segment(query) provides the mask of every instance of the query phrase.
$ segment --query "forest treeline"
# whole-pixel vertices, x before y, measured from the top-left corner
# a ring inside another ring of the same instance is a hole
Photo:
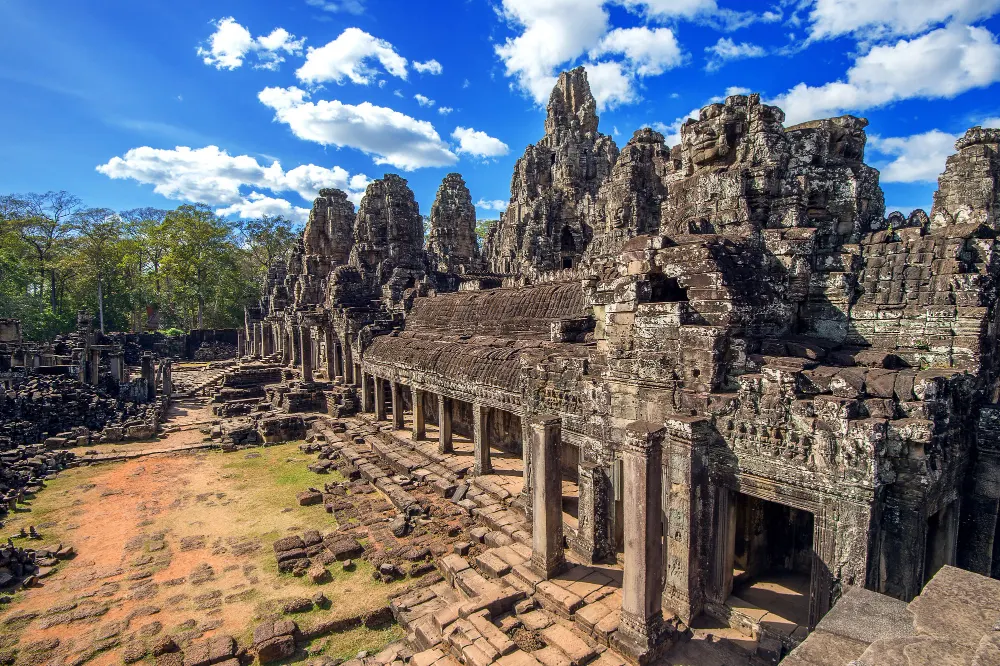
[[[150,324],[160,329],[222,328],[238,326],[243,320],[243,307],[260,297],[268,266],[292,246],[299,234],[290,222],[278,216],[236,222],[219,217],[206,205],[184,205],[172,210],[141,208],[123,211],[85,206],[80,198],[64,191],[54,192],[0,195],[0,318],[20,318],[26,337],[40,341],[74,328],[77,310],[87,310],[95,315],[95,325],[106,331],[142,331]]]

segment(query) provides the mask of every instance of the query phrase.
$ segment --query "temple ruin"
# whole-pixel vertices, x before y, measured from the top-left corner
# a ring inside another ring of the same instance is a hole
[[[747,663],[817,666],[880,664],[912,645],[983,666],[1000,651],[996,579],[1000,579],[1000,379],[997,234],[1000,229],[1000,130],[972,128],[956,143],[930,211],[886,212],[878,171],[864,163],[867,120],[847,115],[784,127],[784,112],[752,95],[733,95],[683,124],[677,147],[651,128],[639,129],[622,149],[601,131],[585,69],[561,73],[548,105],[543,137],[516,162],[508,208],[480,243],[472,196],[460,174],[447,174],[430,209],[428,230],[407,181],[393,173],[371,183],[357,209],[342,190],[321,189],[299,243],[268,271],[265,296],[246,312],[235,359],[176,389],[168,353],[141,356],[141,377],[128,375],[127,341],[98,345],[86,314],[76,335],[45,349],[22,341],[18,323],[0,319],[0,407],[30,404],[30,378],[66,374],[84,383],[112,382],[115,396],[136,391],[141,414],[100,423],[103,434],[69,430],[93,442],[142,425],[155,437],[170,396],[212,393],[209,439],[226,451],[301,439],[317,476],[338,469],[346,480],[302,489],[300,506],[320,505],[338,520],[335,532],[286,536],[273,543],[277,571],[323,578],[322,564],[365,556],[379,581],[436,574],[391,601],[392,616],[406,630],[406,650],[352,666],[562,666],[647,664],[669,655],[708,621],[754,641]],[[291,620],[270,620],[256,630],[251,651],[263,663],[288,657],[304,635]],[[0,450],[16,448],[19,462],[59,447],[59,423],[21,441],[12,423],[0,424]],[[953,632],[926,626],[941,608],[962,606]],[[49,456],[35,474],[41,476],[72,460]],[[420,527],[420,541],[401,541]]]
[[[530,559],[499,582],[538,594],[567,617],[587,617],[588,599],[546,594],[546,582],[571,566],[606,563],[622,572],[617,625],[603,636],[612,649],[630,661],[645,662],[667,649],[702,613],[766,637],[778,656],[799,644],[849,588],[860,587],[907,602],[945,565],[1000,578],[1000,431],[996,236],[1000,223],[1000,130],[973,128],[955,145],[930,212],[886,213],[877,170],[864,163],[866,120],[848,115],[785,127],[783,112],[754,96],[733,95],[685,123],[677,147],[649,128],[639,130],[621,150],[599,130],[594,99],[582,68],[562,74],[549,102],[544,137],[516,162],[509,207],[478,249],[471,197],[458,173],[445,177],[432,208],[426,245],[417,204],[404,179],[391,174],[370,184],[357,212],[341,191],[322,190],[300,245],[270,272],[267,297],[247,313],[239,373],[285,372],[284,391],[378,425],[399,450],[443,460],[460,452],[468,456],[471,482],[525,521],[507,536],[530,547]],[[768,584],[787,591],[780,608],[768,608]]]

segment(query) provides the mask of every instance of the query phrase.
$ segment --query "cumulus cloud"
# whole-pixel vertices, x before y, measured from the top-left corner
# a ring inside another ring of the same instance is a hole
[[[305,38],[297,39],[283,28],[276,28],[268,35],[254,38],[248,29],[240,24],[231,16],[215,22],[216,29],[203,46],[198,47],[197,52],[205,64],[221,69],[233,70],[242,66],[246,58],[251,54],[256,55],[258,61],[253,67],[260,69],[276,70],[284,60],[284,55],[299,55],[302,51]]]
[[[425,107],[433,107],[435,104],[435,100],[429,98],[419,93],[413,96],[416,101],[417,101],[420,106]]]
[[[234,156],[216,146],[208,146],[198,149],[182,146],[171,149],[160,149],[144,146],[131,149],[122,157],[116,157],[97,167],[97,171],[113,179],[133,179],[140,183],[154,186],[154,191],[170,199],[250,210],[249,203],[262,211],[266,206],[270,211],[287,206],[286,210],[294,212],[294,207],[286,201],[262,196],[258,189],[267,189],[274,193],[294,192],[307,200],[313,200],[323,186],[345,190],[353,200],[359,200],[370,179],[361,174],[352,175],[346,170],[338,166],[327,168],[311,164],[299,166],[286,172],[277,160],[265,167],[253,157],[245,155]],[[244,188],[254,190],[249,194],[243,195]]]
[[[710,54],[706,67],[706,71],[718,71],[726,62],[734,60],[763,57],[768,53],[763,47],[747,42],[736,43],[730,38],[722,37],[713,45],[705,48],[706,52]]]
[[[475,205],[478,209],[502,212],[508,207],[508,202],[504,200],[486,200],[481,198]]]
[[[377,78],[378,71],[374,66],[375,62],[379,63],[387,73],[402,79],[407,79],[407,60],[398,54],[391,43],[375,37],[359,28],[352,27],[345,30],[334,40],[321,47],[308,49],[305,61],[296,72],[297,78],[304,83],[311,85],[334,82],[342,85],[347,78],[354,84],[367,85]]]
[[[846,111],[860,111],[911,98],[951,98],[968,90],[989,85],[1000,80],[1000,45],[990,31],[981,27],[954,25],[935,30],[917,38],[900,40],[893,44],[876,46],[855,61],[844,79],[815,87],[801,83],[772,101],[785,111],[788,124],[837,115]]]
[[[673,32],[668,28],[663,27],[652,29],[645,27],[634,27],[625,29],[617,28],[612,30],[602,38],[600,44],[589,53],[592,60],[606,54],[623,54],[626,60],[637,76],[656,76],[683,63],[684,56]]]
[[[413,62],[413,67],[417,72],[422,74],[425,73],[433,75],[439,75],[444,71],[442,66],[436,59],[432,59],[425,62]]]
[[[875,135],[869,137],[868,146],[877,153],[895,158],[884,162],[876,161],[874,165],[880,170],[880,181],[885,182],[910,183],[919,182],[935,182],[943,170],[947,157],[955,152],[954,146],[957,136],[935,129],[930,131],[905,137],[882,137]]]
[[[621,63],[612,61],[587,64],[588,80],[597,105],[599,109],[614,108],[623,104],[627,104],[637,101],[639,97],[632,84],[632,78]]]
[[[968,23],[988,17],[1000,11],[1000,0],[817,0],[809,14],[810,34],[813,39],[829,38],[851,33],[859,33],[867,37],[907,36],[918,34],[933,26],[951,21]]]
[[[484,158],[497,157],[508,154],[509,148],[506,144],[484,132],[475,130],[471,128],[456,127],[451,136],[459,142],[458,153]]]
[[[281,216],[297,222],[303,222],[308,221],[309,209],[302,207],[295,206],[286,200],[267,196],[257,192],[252,192],[239,202],[216,210],[216,214],[223,216],[234,216],[244,219],[251,219],[265,216]]]
[[[438,108],[438,110],[439,114],[443,115],[447,115],[451,113],[454,109],[451,107],[446,106],[442,106]]]
[[[260,92],[258,98],[263,104],[274,110],[276,120],[287,125],[298,138],[329,146],[354,148],[372,156],[376,164],[387,164],[406,171],[424,167],[446,166],[457,162],[457,157],[440,137],[430,122],[418,120],[389,108],[377,106],[367,102],[356,105],[345,104],[336,100],[308,101],[309,94],[297,87],[283,88],[270,87]]]
[[[332,13],[340,13],[363,14],[365,10],[363,0],[306,0],[307,5]]]

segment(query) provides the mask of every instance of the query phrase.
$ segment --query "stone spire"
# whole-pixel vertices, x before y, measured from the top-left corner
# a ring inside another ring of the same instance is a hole
[[[322,189],[314,202],[304,233],[304,247],[306,255],[317,255],[328,257],[331,264],[347,264],[353,243],[353,227],[355,219],[355,209],[353,203],[348,200],[346,193],[338,189]]]
[[[527,149],[516,165],[512,180],[510,204],[483,251],[492,271],[504,274],[521,275],[573,267],[578,263],[592,236],[597,191],[610,173],[619,152],[612,138],[598,132],[596,104],[583,67],[561,74],[550,99],[543,140]]]
[[[402,271],[397,277],[405,284],[416,274],[422,275],[424,267],[423,238],[423,222],[413,193],[406,180],[395,174],[387,174],[382,178],[369,184],[359,207],[354,230],[354,243],[350,256],[350,264],[358,269],[372,287],[385,285],[394,277],[394,273]]]
[[[987,225],[995,230],[1000,230],[1000,129],[985,129],[977,126],[970,129],[956,143],[957,153],[947,159],[945,171],[939,178],[939,190],[935,193],[931,217],[931,228],[939,228],[953,224],[979,223]]]
[[[430,228],[427,251],[432,267],[439,272],[465,272],[476,260],[478,253],[476,238],[476,212],[471,195],[461,175],[456,172],[446,175],[440,186],[430,211]]]

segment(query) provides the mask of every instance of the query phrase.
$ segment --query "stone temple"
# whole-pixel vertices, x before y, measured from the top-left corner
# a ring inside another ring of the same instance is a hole
[[[530,557],[489,584],[494,603],[508,587],[528,591],[632,662],[645,663],[671,648],[700,616],[753,633],[776,659],[799,645],[848,591],[878,593],[905,607],[938,571],[1000,578],[1000,352],[997,348],[1000,205],[1000,131],[973,127],[959,140],[942,176],[931,212],[886,213],[878,171],[864,163],[867,120],[846,115],[786,127],[782,110],[741,94],[705,107],[681,128],[681,144],[670,148],[653,129],[640,129],[622,149],[601,131],[584,69],[562,73],[549,101],[543,137],[516,162],[507,212],[478,244],[473,201],[460,174],[447,175],[432,206],[426,238],[417,203],[404,178],[391,174],[370,184],[357,210],[340,190],[321,190],[300,244],[269,272],[268,294],[247,313],[239,366],[225,381],[235,402],[255,395],[247,385],[268,383],[270,402],[287,410],[359,417],[379,426],[388,456],[424,469],[465,459],[462,477],[517,520],[500,524],[508,542],[530,547]],[[587,566],[619,576],[620,592],[611,606],[550,582]],[[420,648],[447,644],[449,622],[437,616],[414,631]],[[802,664],[887,663],[834,653]],[[445,576],[461,587],[463,565],[444,559]]]

